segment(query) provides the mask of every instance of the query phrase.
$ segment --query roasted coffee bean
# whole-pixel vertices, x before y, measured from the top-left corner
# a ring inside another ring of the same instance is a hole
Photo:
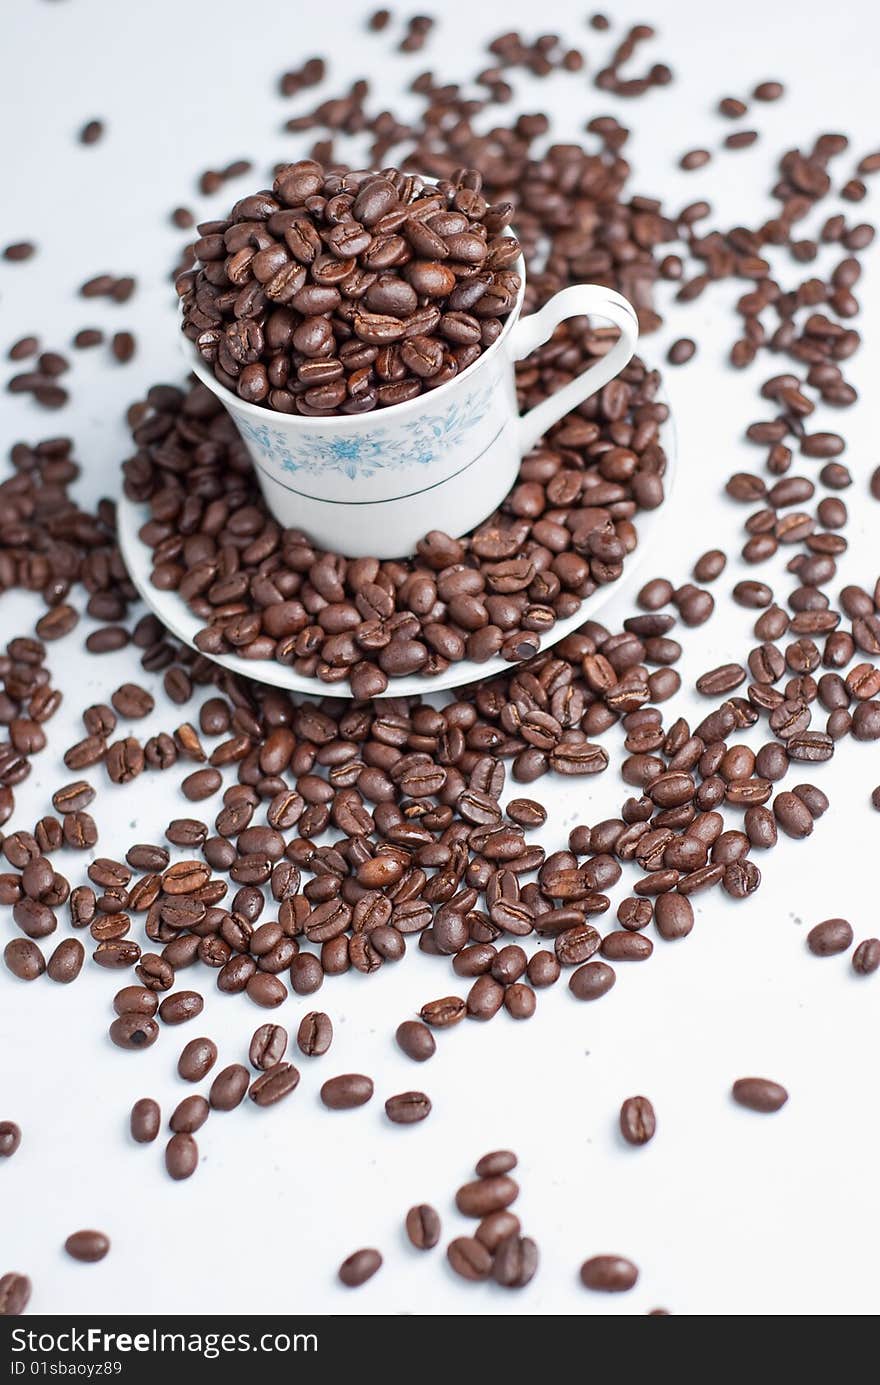
[[[132,1137],[137,1143],[150,1143],[155,1140],[159,1132],[161,1121],[161,1113],[158,1105],[152,1098],[142,1098],[135,1102],[130,1112],[130,1129]]]
[[[196,1017],[202,1012],[204,1004],[203,997],[195,991],[179,991],[167,995],[159,1005],[158,1010],[159,1017],[163,1023],[174,1025],[186,1022]]]
[[[541,950],[533,955],[529,960],[527,967],[528,980],[533,987],[542,988],[554,984],[559,977],[561,971],[559,963],[554,953],[545,950]]]
[[[221,1070],[213,1080],[209,1093],[209,1102],[212,1109],[226,1111],[234,1109],[240,1104],[247,1092],[250,1082],[250,1074],[242,1064],[231,1064]]]
[[[111,696],[111,702],[114,709],[120,716],[130,719],[142,718],[154,710],[155,703],[154,699],[148,691],[136,684],[127,683],[120,686]]]
[[[515,1181],[504,1173],[481,1178],[461,1186],[457,1191],[455,1200],[458,1210],[466,1217],[481,1218],[507,1207],[518,1197],[519,1188]]]
[[[624,1292],[633,1288],[638,1280],[639,1274],[637,1267],[626,1258],[615,1255],[597,1255],[585,1261],[580,1270],[581,1281],[586,1288],[596,1291],[607,1292]]]
[[[436,1043],[430,1029],[426,1025],[416,1021],[405,1021],[398,1026],[396,1033],[396,1040],[399,1046],[406,1056],[417,1062],[423,1062],[433,1056],[436,1050]]]
[[[466,1013],[466,1003],[457,997],[447,997],[440,1000],[430,1002],[421,1008],[419,1013],[424,1023],[432,1028],[447,1028],[463,1019]]]
[[[853,953],[852,962],[853,970],[860,975],[868,975],[880,969],[880,939],[870,938],[860,942]]]
[[[832,918],[815,925],[807,934],[807,946],[814,955],[822,957],[834,955],[848,950],[854,939],[853,929],[846,919]]]
[[[65,1241],[64,1248],[67,1254],[72,1258],[81,1262],[94,1263],[104,1259],[110,1248],[110,1240],[103,1232],[92,1230],[83,1230],[71,1234]]]
[[[0,1276],[0,1316],[8,1316],[13,1317],[23,1314],[30,1299],[32,1286],[29,1278],[25,1275],[15,1272],[8,1272]]]
[[[293,1092],[299,1083],[300,1073],[291,1063],[281,1062],[264,1071],[251,1085],[248,1094],[251,1100],[261,1107],[275,1104]]]
[[[480,1158],[475,1165],[475,1172],[478,1177],[492,1177],[508,1173],[517,1167],[518,1161],[517,1156],[510,1150],[497,1150],[488,1153]]]
[[[46,966],[47,975],[54,981],[63,984],[68,984],[77,978],[82,968],[85,958],[85,950],[77,938],[67,938],[60,943],[50,956]]]
[[[182,1134],[194,1134],[206,1121],[210,1113],[210,1107],[208,1102],[202,1095],[193,1095],[180,1101],[171,1116],[169,1124],[172,1132]]]
[[[409,1091],[388,1098],[385,1103],[385,1110],[387,1118],[394,1124],[410,1124],[422,1121],[431,1113],[431,1101],[424,1093],[416,1091]]]
[[[801,839],[810,835],[813,830],[813,818],[807,806],[793,793],[785,791],[777,794],[773,802],[773,812],[779,827],[790,837]]]
[[[9,1121],[0,1121],[0,1157],[10,1157],[16,1153],[21,1143],[21,1130],[15,1122]]]
[[[80,780],[68,784],[57,790],[52,797],[53,806],[58,813],[65,814],[85,809],[95,799],[95,791],[92,786],[85,781]]]
[[[674,342],[668,350],[666,359],[670,364],[681,365],[692,359],[696,352],[696,343],[690,338],[681,338]],[[681,166],[687,169],[693,169],[708,161],[710,156],[707,151],[695,151],[682,157]],[[705,158],[697,157],[705,154]]]
[[[372,1098],[374,1087],[372,1079],[361,1074],[346,1074],[329,1079],[323,1083],[320,1093],[322,1103],[331,1110],[345,1110],[364,1105]]]
[[[569,980],[569,989],[577,1000],[595,1000],[607,993],[615,984],[616,976],[612,968],[603,962],[589,962],[575,970]]]
[[[170,1137],[165,1150],[165,1166],[170,1177],[176,1181],[184,1180],[192,1176],[198,1164],[199,1155],[197,1143],[190,1133],[175,1133]]]
[[[208,1038],[197,1038],[188,1042],[180,1054],[177,1066],[178,1075],[186,1081],[195,1082],[202,1080],[215,1064],[218,1055],[216,1044]]]
[[[253,1034],[249,1049],[249,1060],[254,1068],[264,1071],[280,1062],[286,1053],[288,1042],[288,1033],[282,1026],[274,1024],[266,1024],[259,1027]]]
[[[183,780],[181,786],[184,796],[192,802],[201,801],[214,795],[222,785],[222,777],[217,769],[207,767],[200,770],[195,771]]]
[[[511,1288],[521,1288],[529,1283],[537,1271],[539,1257],[536,1243],[530,1238],[514,1234],[500,1242],[495,1252],[492,1270],[492,1278],[500,1285]]]
[[[306,1014],[301,1021],[297,1033],[297,1043],[300,1050],[305,1056],[321,1056],[327,1052],[331,1045],[333,1034],[332,1024],[329,1016],[322,1012],[313,1011]]]
[[[37,944],[26,938],[14,938],[7,943],[4,949],[4,961],[9,971],[20,980],[28,981],[36,979],[46,970],[45,960]]]
[[[424,1250],[433,1248],[438,1244],[441,1232],[441,1220],[435,1209],[427,1204],[420,1204],[410,1208],[405,1217],[405,1229],[410,1243],[417,1249]]]
[[[347,1287],[352,1288],[360,1287],[376,1274],[382,1264],[382,1257],[378,1250],[366,1248],[354,1252],[343,1261],[338,1270],[338,1277],[341,1283]]]
[[[678,893],[670,892],[657,896],[654,908],[654,919],[657,930],[661,937],[668,941],[679,939],[689,934],[693,927],[694,919],[693,908],[688,897]]]
[[[648,1143],[654,1136],[656,1129],[656,1119],[653,1106],[647,1098],[638,1095],[624,1101],[620,1109],[619,1123],[622,1136],[627,1143],[638,1146]]]
[[[739,1104],[757,1112],[769,1113],[778,1111],[788,1100],[788,1094],[784,1087],[769,1079],[752,1077],[735,1080],[732,1089],[733,1099]]]
[[[493,1261],[492,1255],[481,1242],[471,1237],[460,1236],[451,1241],[447,1248],[447,1258],[450,1266],[457,1275],[469,1281],[478,1281],[487,1279],[492,1269]]]
[[[127,1049],[140,1049],[152,1046],[159,1034],[159,1027],[155,1020],[150,1017],[136,1013],[126,1013],[121,1015],[110,1024],[109,1034],[112,1042],[119,1047]]]

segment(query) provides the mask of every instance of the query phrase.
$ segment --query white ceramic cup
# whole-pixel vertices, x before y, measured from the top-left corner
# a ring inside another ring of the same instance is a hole
[[[189,367],[226,407],[248,447],[268,509],[282,527],[301,529],[324,548],[350,556],[400,557],[411,554],[427,531],[438,530],[457,537],[471,530],[496,509],[514,484],[521,460],[553,423],[613,379],[631,359],[639,336],[635,310],[621,294],[601,286],[573,285],[561,290],[535,314],[520,318],[526,274],[520,260],[521,290],[499,338],[460,376],[407,402],[365,414],[317,418],[286,414],[245,402],[218,382],[189,339],[182,338]],[[599,316],[619,327],[620,335],[611,350],[552,396],[519,416],[513,365],[549,338],[562,320],[579,315]]]

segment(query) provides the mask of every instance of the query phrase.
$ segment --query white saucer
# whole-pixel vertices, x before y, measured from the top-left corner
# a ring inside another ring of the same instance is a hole
[[[205,623],[192,614],[178,592],[157,590],[151,582],[152,552],[139,536],[140,527],[150,518],[147,504],[138,505],[120,494],[117,501],[117,528],[119,544],[132,581],[146,604],[178,639],[195,649],[195,637]],[[549,649],[589,619],[595,619],[607,603],[617,594],[621,581],[627,580],[641,563],[659,532],[672,488],[676,463],[676,439],[672,415],[661,430],[661,441],[667,456],[667,468],[664,478],[665,503],[656,510],[641,512],[638,517],[639,545],[626,561],[622,579],[599,587],[593,595],[585,600],[575,614],[558,622],[541,641],[541,650]],[[234,654],[206,655],[226,669],[251,679],[311,697],[351,697],[348,682],[330,683],[298,673],[293,669],[269,660],[252,661]],[[517,667],[498,655],[480,663],[468,659],[451,664],[447,670],[433,678],[416,674],[390,679],[387,688],[378,697],[423,695],[485,680]],[[657,398],[669,403],[663,391]]]

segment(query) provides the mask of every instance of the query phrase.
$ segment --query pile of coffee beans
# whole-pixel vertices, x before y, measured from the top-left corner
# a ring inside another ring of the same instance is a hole
[[[378,172],[330,173],[314,160],[302,160],[282,168],[271,187],[238,200],[225,220],[203,225],[193,248],[200,267],[178,279],[184,330],[219,382],[246,402],[309,417],[361,414],[408,401],[457,377],[498,339],[521,291],[520,244],[506,231],[511,204],[490,205],[481,194],[481,175],[461,168],[452,181],[433,184],[390,167]]]
[[[519,1196],[519,1185],[510,1175],[517,1165],[517,1156],[510,1151],[498,1150],[484,1155],[475,1166],[476,1179],[461,1186],[455,1196],[456,1207],[460,1215],[478,1221],[474,1234],[457,1236],[447,1245],[447,1259],[452,1270],[463,1279],[470,1281],[493,1280],[505,1288],[522,1288],[529,1283],[537,1271],[539,1258],[538,1247],[531,1237],[521,1235],[520,1219],[509,1209]]]
[[[538,1247],[532,1238],[522,1235],[520,1220],[511,1209],[519,1194],[519,1186],[510,1175],[517,1165],[517,1156],[509,1150],[498,1150],[485,1154],[475,1165],[476,1178],[460,1187],[455,1196],[455,1205],[459,1215],[477,1222],[473,1235],[459,1235],[449,1242],[446,1253],[449,1266],[458,1277],[470,1282],[491,1280],[504,1288],[523,1288],[530,1282],[537,1271],[539,1259]],[[405,1217],[405,1231],[410,1244],[419,1251],[427,1251],[439,1245],[442,1229],[441,1217],[431,1204],[419,1204],[410,1208]],[[379,1270],[384,1260],[377,1249],[363,1249],[352,1253],[339,1268],[339,1280],[348,1287],[360,1287]]]

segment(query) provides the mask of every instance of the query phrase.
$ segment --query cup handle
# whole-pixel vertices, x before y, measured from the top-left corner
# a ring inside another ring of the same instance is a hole
[[[528,453],[540,438],[555,422],[609,382],[626,366],[634,353],[638,338],[638,323],[635,311],[627,300],[616,291],[595,285],[571,285],[559,291],[539,311],[520,320],[512,332],[511,348],[514,359],[520,360],[548,339],[558,324],[570,316],[595,315],[608,319],[620,329],[621,336],[610,351],[553,395],[520,416],[519,443],[521,455]]]

